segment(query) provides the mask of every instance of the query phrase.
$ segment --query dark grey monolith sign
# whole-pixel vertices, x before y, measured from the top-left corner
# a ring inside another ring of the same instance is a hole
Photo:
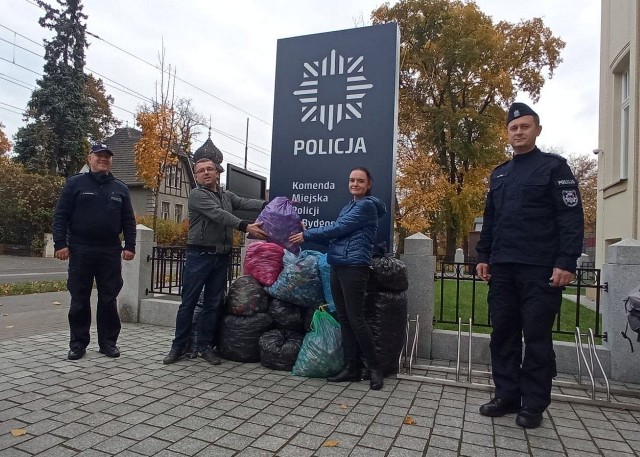
[[[270,197],[285,196],[297,202],[296,208],[307,228],[325,225],[335,220],[341,208],[349,201],[348,181],[349,171],[355,167],[363,166],[369,169],[374,179],[373,194],[383,200],[389,213],[379,222],[378,240],[392,247],[392,225],[394,204],[398,93],[399,35],[397,23],[386,24],[278,40],[271,164]]]

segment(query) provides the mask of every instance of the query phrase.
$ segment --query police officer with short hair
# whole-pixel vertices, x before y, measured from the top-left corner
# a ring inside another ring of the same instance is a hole
[[[540,151],[535,144],[542,128],[537,114],[526,104],[514,102],[508,110],[507,126],[508,140],[513,149],[513,158],[493,169],[485,207],[482,231],[476,249],[478,253],[477,275],[489,283],[488,301],[492,327],[490,346],[495,397],[479,408],[482,415],[494,417],[517,412],[516,424],[526,428],[536,428],[541,424],[543,411],[550,405],[552,380],[557,375],[552,338],[552,328],[562,300],[562,291],[575,275],[577,259],[581,254],[584,226],[582,206],[577,182],[564,157]],[[522,336],[526,350],[522,356]]]
[[[91,318],[90,298],[95,278],[98,295],[96,323],[97,327],[99,352],[109,357],[120,357],[120,352],[116,345],[121,326],[117,308],[117,297],[123,285],[121,273],[121,259],[132,260],[135,255],[136,224],[128,187],[110,173],[113,157],[112,151],[105,144],[94,144],[91,148],[88,160],[90,171],[72,176],[66,181],[55,210],[53,224],[54,256],[61,260],[69,260],[67,288],[72,296],[68,316],[70,328],[70,349],[67,356],[69,360],[77,360],[84,356],[89,343]],[[124,249],[121,243],[120,234],[124,234]]]

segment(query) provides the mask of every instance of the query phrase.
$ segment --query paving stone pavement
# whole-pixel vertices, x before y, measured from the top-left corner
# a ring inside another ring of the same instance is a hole
[[[124,323],[119,344],[123,356],[113,360],[98,354],[94,342],[82,361],[66,361],[68,331],[57,331],[0,342],[0,456],[234,456],[394,456],[398,457],[425,456],[640,456],[640,413],[559,402],[552,403],[539,430],[525,430],[515,425],[513,415],[491,419],[478,414],[478,406],[491,398],[488,392],[387,378],[382,391],[370,391],[367,383],[330,384],[321,379],[303,378],[253,365],[226,361],[214,367],[201,360],[184,360],[169,366],[161,364],[170,344],[173,329]],[[14,437],[9,431],[23,428],[27,434]],[[413,426],[402,422],[409,416],[416,422]]]

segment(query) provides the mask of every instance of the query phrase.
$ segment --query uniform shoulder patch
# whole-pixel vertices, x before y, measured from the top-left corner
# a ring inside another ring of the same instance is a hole
[[[562,190],[562,199],[566,207],[573,207],[577,206],[579,202],[579,198],[577,190],[573,189],[570,189],[566,190]]]

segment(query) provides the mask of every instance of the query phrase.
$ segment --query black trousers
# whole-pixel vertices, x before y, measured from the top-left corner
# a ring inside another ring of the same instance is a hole
[[[372,332],[364,317],[365,296],[369,274],[369,266],[332,266],[330,277],[331,290],[336,308],[338,320],[341,325],[341,331],[345,362],[347,364],[356,364],[360,349],[370,369],[379,369],[379,364]]]
[[[553,287],[548,284],[553,268],[520,264],[492,264],[488,298],[491,322],[493,329],[490,343],[493,379],[496,389],[495,396],[542,412],[550,403],[552,378],[556,376],[555,354],[553,350],[552,333],[553,325],[561,304],[563,287]],[[522,350],[522,339],[524,335],[524,358]]]
[[[91,317],[90,298],[95,278],[98,295],[97,310],[96,317],[99,347],[111,346],[116,344],[121,328],[117,307],[117,297],[123,285],[121,273],[121,256],[122,250],[120,246],[109,247],[78,245],[70,246],[70,251],[67,286],[71,296],[71,301],[68,315],[70,330],[70,348],[76,350],[85,350],[90,341],[90,333]]]

